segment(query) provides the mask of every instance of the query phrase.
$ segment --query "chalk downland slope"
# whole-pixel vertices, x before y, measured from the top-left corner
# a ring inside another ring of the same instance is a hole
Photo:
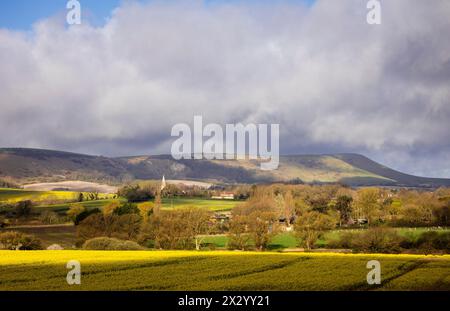
[[[279,169],[272,171],[260,171],[260,162],[251,160],[234,161],[226,160],[174,160],[170,155],[148,156],[136,156],[112,158],[79,154],[57,151],[34,149],[0,149],[0,179],[5,178],[14,180],[24,184],[31,184],[47,182],[59,182],[76,180],[113,185],[138,179],[160,179],[164,174],[167,180],[186,180],[208,182],[243,183],[295,182],[316,183],[327,183],[338,182],[352,186],[368,186],[373,185],[421,187],[429,187],[450,186],[450,179],[428,178],[409,175],[391,169],[373,161],[364,156],[356,154],[304,155],[281,156]]]
[[[22,185],[25,190],[38,191],[64,191],[85,192],[89,192],[108,193],[112,194],[117,192],[118,188],[114,186],[90,182],[76,181],[65,181],[59,182],[39,183]]]

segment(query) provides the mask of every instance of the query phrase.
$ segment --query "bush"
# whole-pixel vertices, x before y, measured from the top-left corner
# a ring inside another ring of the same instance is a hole
[[[45,224],[51,225],[52,224],[58,224],[63,223],[65,219],[61,217],[56,213],[52,211],[48,210],[44,210],[39,217],[40,221]]]
[[[98,213],[89,216],[80,223],[77,228],[77,235],[80,240],[84,241],[98,237],[112,237],[127,240],[133,240],[137,238],[141,227],[141,216],[134,214],[128,214],[120,216],[114,214],[110,215],[105,215]]]
[[[41,240],[37,238],[32,235],[27,235],[20,232],[15,232],[11,231],[11,232],[0,233],[0,249],[11,250],[38,250],[42,249]]]
[[[374,253],[398,253],[402,251],[400,245],[403,239],[396,231],[392,229],[380,228],[372,228],[361,234],[358,238],[354,240],[353,244],[353,248],[357,251],[369,252]]]
[[[338,239],[329,241],[327,245],[329,248],[336,249],[351,249],[354,247],[355,239],[358,235],[350,232],[346,232],[342,234],[341,234]]]
[[[81,222],[87,218],[92,215],[101,213],[100,209],[96,208],[95,208],[91,210],[84,210],[84,211],[80,213],[75,216],[74,223],[75,225],[79,225]]]
[[[336,240],[331,241],[328,245],[331,248],[338,248],[351,249],[357,252],[376,253],[399,253],[403,250],[401,246],[405,243],[405,239],[400,236],[395,230],[380,227],[368,229],[364,232],[354,233],[348,232],[343,234]]]
[[[28,217],[31,213],[33,205],[32,201],[30,200],[24,200],[26,201],[21,201],[17,203],[16,208],[16,213],[17,217]]]
[[[131,214],[139,214],[139,210],[136,204],[126,202],[115,209],[114,209],[113,213],[120,216],[122,215]]]
[[[236,235],[229,235],[229,239],[227,244],[227,248],[230,250],[249,250],[253,248],[250,237],[248,234],[242,234],[238,235],[234,234]]]
[[[133,241],[121,240],[113,238],[103,237],[98,237],[86,241],[83,245],[83,249],[90,250],[141,250],[143,249],[140,245]]]
[[[0,228],[3,228],[9,225],[9,223],[7,219],[5,217],[1,216],[0,217]]]
[[[128,202],[140,202],[149,201],[155,198],[156,192],[156,188],[151,185],[144,186],[138,185],[128,185],[123,187],[118,191],[118,195],[126,198]]]
[[[212,250],[216,250],[216,245],[213,243],[202,243],[201,246],[202,249]]]
[[[444,250],[446,250],[446,252],[450,252],[450,232],[445,232],[447,233],[442,233],[435,237],[432,244],[435,249]]]
[[[432,231],[430,232],[426,232],[421,235],[417,240],[415,244],[416,248],[424,250],[431,252],[434,250],[444,250],[449,253],[450,249],[450,233],[448,232],[444,233],[440,233]]]
[[[76,224],[77,218],[81,213],[86,212],[86,208],[83,206],[79,204],[73,204],[69,207],[71,208],[66,212],[67,217],[71,220]],[[82,194],[81,192],[80,194]],[[81,221],[80,219],[79,221]]]
[[[155,248],[155,241],[153,240],[148,239],[144,241],[143,244],[146,248],[150,248],[151,249]]]

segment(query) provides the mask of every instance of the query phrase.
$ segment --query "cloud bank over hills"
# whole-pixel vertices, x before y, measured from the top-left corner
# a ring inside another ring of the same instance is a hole
[[[194,115],[202,115],[207,123],[280,123],[280,153],[319,153],[352,152],[363,153],[382,163],[406,172],[425,176],[450,177],[450,42],[448,35],[450,28],[450,3],[444,0],[422,1],[401,0],[383,2],[382,26],[367,25],[365,1],[354,0],[336,1],[318,0],[312,7],[291,2],[257,3],[232,2],[227,4],[205,5],[200,1],[153,1],[146,4],[127,2],[118,7],[103,27],[95,27],[85,23],[67,28],[64,15],[53,16],[36,23],[30,33],[0,28],[0,147],[38,147],[106,155],[153,154],[170,152],[170,130],[174,123],[192,123]]]

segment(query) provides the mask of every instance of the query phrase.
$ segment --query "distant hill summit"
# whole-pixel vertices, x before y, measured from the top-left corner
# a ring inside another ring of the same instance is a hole
[[[101,182],[111,184],[116,184],[137,179],[159,179],[163,174],[169,179],[181,179],[200,180],[227,183],[259,183],[282,182],[325,183],[334,183],[338,182],[352,186],[368,186],[373,185],[388,186],[428,187],[450,186],[450,179],[417,177],[393,170],[358,154],[302,155],[281,156],[279,170],[265,171],[260,170],[258,161],[248,160],[174,160],[170,155],[148,156],[135,156],[115,158],[49,150],[18,148],[5,148],[0,150],[0,179],[10,179],[21,183],[52,182],[68,180],[76,180]]]

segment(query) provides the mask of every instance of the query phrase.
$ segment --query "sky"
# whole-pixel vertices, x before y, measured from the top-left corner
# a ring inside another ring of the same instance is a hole
[[[35,22],[53,15],[66,12],[66,5],[69,0],[7,0],[0,3],[0,27],[19,30],[30,30]],[[79,0],[84,12],[85,16],[92,25],[99,26],[103,26],[110,18],[115,8],[127,2],[127,0]],[[202,2],[206,6],[214,6],[224,4],[239,4],[240,0],[206,0]],[[247,0],[246,3],[263,3],[267,6],[277,2],[272,0]],[[312,5],[315,0],[289,0],[284,3],[303,3],[307,5]],[[135,0],[135,2],[147,3],[151,1],[139,0]]]
[[[340,153],[354,152],[363,154],[383,164],[408,173],[433,177],[450,177],[450,0],[408,0],[382,1],[382,25],[367,25],[367,0],[266,1],[190,1],[115,1],[81,0],[82,25],[66,25],[66,0],[16,1],[0,1],[0,134],[0,146],[44,148],[111,156],[169,153],[173,139],[169,134],[175,123],[192,123],[194,115],[202,115],[205,123],[280,123],[280,146],[282,154]]]
[[[30,30],[35,22],[53,15],[60,13],[64,13],[66,9],[67,0],[12,0],[10,1],[3,1],[0,5],[0,27],[3,27],[11,29]],[[81,5],[86,11],[86,17],[90,19],[91,23],[98,25],[103,25],[111,15],[111,13],[117,6],[121,4],[121,0],[81,0]]]

